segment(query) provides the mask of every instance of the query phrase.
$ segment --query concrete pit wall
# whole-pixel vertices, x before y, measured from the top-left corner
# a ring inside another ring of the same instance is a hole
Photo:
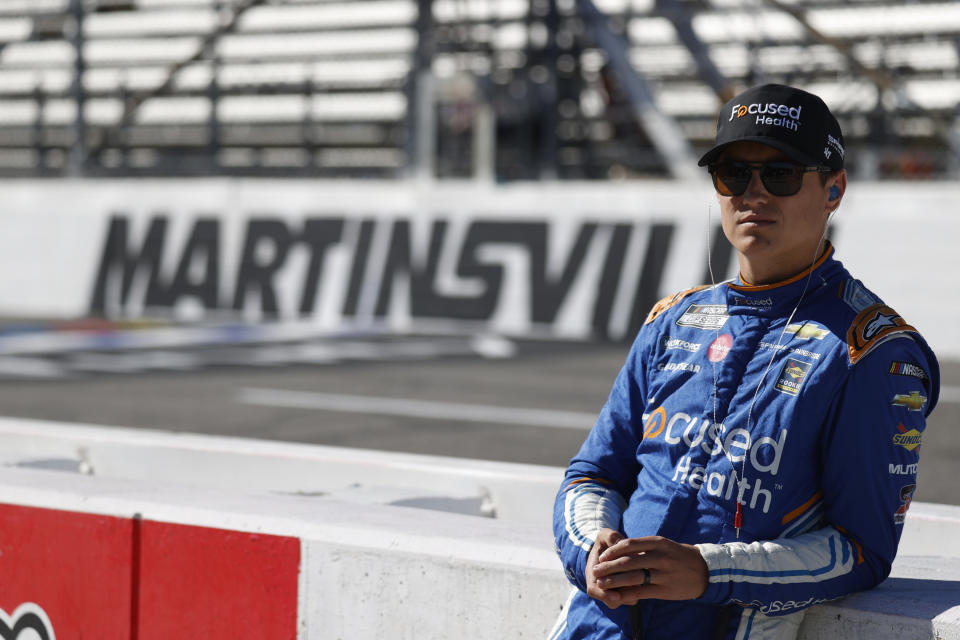
[[[7,622],[49,626],[49,637],[180,638],[186,628],[207,638],[279,638],[361,640],[372,638],[544,638],[569,590],[552,550],[548,506],[560,477],[560,469],[298,445],[0,418],[1,503],[0,566],[6,581],[0,605]],[[803,639],[960,639],[960,559],[953,543],[960,533],[960,508],[914,503],[908,516],[901,551],[890,578],[876,589],[811,609],[800,634]],[[310,479],[309,490],[292,490],[297,478]],[[350,493],[349,482],[369,483],[366,491]]]

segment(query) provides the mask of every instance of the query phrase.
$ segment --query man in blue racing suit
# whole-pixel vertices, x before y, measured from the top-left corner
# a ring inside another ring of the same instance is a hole
[[[592,431],[570,464],[555,503],[554,530],[558,551],[569,580],[576,586],[550,638],[795,639],[804,608],[879,584],[888,575],[914,490],[925,419],[936,404],[940,373],[934,354],[914,328],[844,269],[825,237],[826,223],[846,192],[843,138],[837,121],[820,98],[789,86],[766,85],[747,90],[721,108],[716,144],[699,162],[708,167],[718,195],[723,231],[738,253],[740,275],[731,281],[684,291],[661,300],[648,315]]]

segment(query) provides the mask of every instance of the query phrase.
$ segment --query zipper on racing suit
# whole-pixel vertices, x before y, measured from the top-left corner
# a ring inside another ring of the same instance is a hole
[[[639,603],[632,606],[630,610],[630,620],[632,631],[632,640],[642,640],[642,612]]]

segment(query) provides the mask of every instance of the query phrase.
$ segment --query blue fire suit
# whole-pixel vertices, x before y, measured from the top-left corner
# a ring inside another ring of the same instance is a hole
[[[925,419],[936,404],[940,372],[935,356],[918,332],[845,270],[829,248],[810,269],[782,283],[752,287],[737,280],[678,293],[659,302],[649,314],[593,428],[567,470],[555,503],[554,528],[557,550],[569,580],[577,586],[550,637],[603,639],[794,638],[806,607],[876,585],[888,575],[914,489]],[[684,601],[641,600],[636,607],[609,608],[585,594],[585,564],[597,532],[606,526],[629,537],[662,536],[698,547],[709,570],[708,587],[700,598]],[[734,525],[737,501],[743,511],[739,536]]]

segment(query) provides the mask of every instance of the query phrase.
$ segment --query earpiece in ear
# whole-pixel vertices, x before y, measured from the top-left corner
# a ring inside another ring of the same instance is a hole
[[[829,200],[835,200],[840,197],[840,190],[836,185],[832,185],[829,190]]]

